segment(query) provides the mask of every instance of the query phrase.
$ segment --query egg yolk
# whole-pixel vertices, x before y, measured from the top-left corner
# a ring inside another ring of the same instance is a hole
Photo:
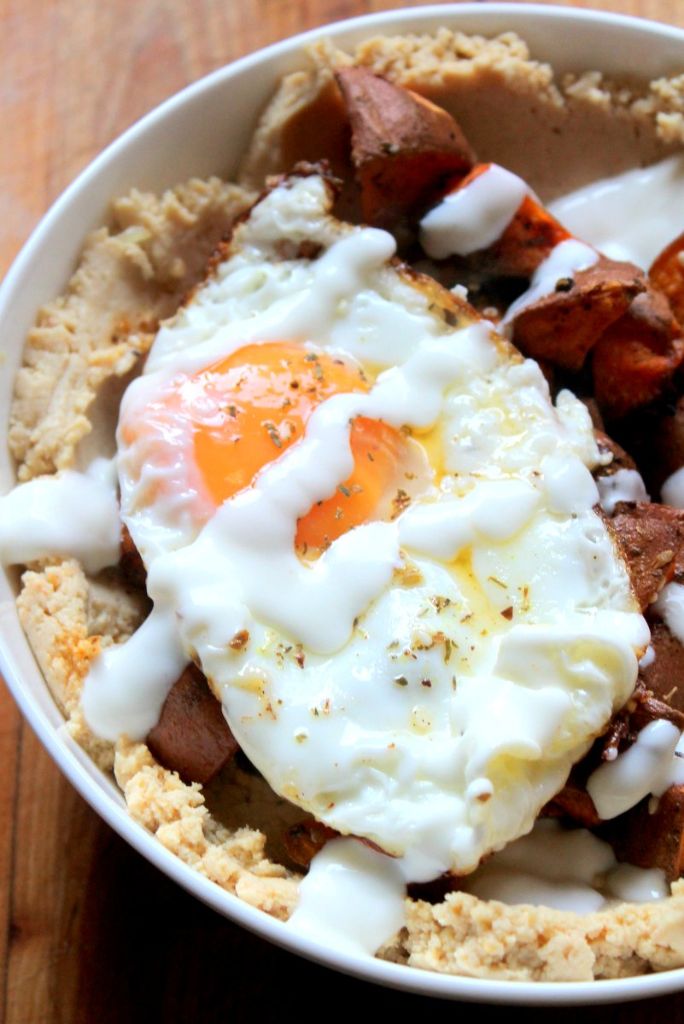
[[[319,404],[337,393],[368,392],[369,384],[360,367],[331,354],[311,351],[292,341],[248,345],[199,372],[181,378],[173,394],[173,414],[191,422],[195,464],[211,502],[216,507],[250,485],[260,471],[303,437],[309,418]],[[346,531],[379,516],[378,508],[396,495],[403,468],[410,463],[405,435],[380,421],[359,417],[352,422],[350,441],[355,469],[331,497],[316,504],[297,524],[296,545],[301,552],[322,550]],[[167,396],[165,417],[170,413]]]

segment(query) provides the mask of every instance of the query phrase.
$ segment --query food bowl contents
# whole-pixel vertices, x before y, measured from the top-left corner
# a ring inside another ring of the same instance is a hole
[[[441,33],[436,39],[376,39],[349,56],[319,45],[313,71],[288,77],[257,128],[237,185],[191,182],[158,199],[135,192],[114,204],[118,230],[93,235],[67,294],[40,314],[17,385],[10,436],[23,482],[4,499],[3,558],[27,565],[18,599],[21,620],[71,731],[105,770],[113,769],[132,815],[182,858],[225,888],[324,943],[452,974],[563,980],[630,974],[684,964],[684,890],[680,881],[683,825],[684,511],[678,508],[684,448],[679,442],[684,283],[668,224],[652,267],[634,236],[585,237],[560,214],[601,202],[598,186],[547,207],[506,145],[471,127],[472,113],[497,88],[514,110],[525,87],[541,104],[528,171],[539,189],[539,133],[565,158],[568,132],[619,128],[605,170],[663,157],[635,193],[644,221],[654,180],[682,194],[681,115],[662,116],[657,85],[616,112],[575,80],[562,93],[514,36],[487,41]],[[454,55],[437,90],[426,55],[448,45]],[[586,185],[581,167],[565,174],[566,186]],[[640,124],[639,153],[627,125]]]

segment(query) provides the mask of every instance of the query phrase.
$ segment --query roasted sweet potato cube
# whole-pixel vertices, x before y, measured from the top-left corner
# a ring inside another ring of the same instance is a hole
[[[646,288],[646,280],[641,270],[631,263],[612,261],[600,255],[596,263],[587,269],[575,273],[573,277],[560,279],[555,291],[522,308],[512,319],[512,341],[526,354],[535,358],[544,358],[555,364],[570,370],[580,370],[588,354],[608,328],[625,313],[636,296]]]
[[[667,478],[676,471],[684,466],[684,397],[680,397],[671,409],[665,411],[654,420],[647,423],[648,449],[643,456],[650,463],[649,467],[656,489],[660,488]]]
[[[665,297],[650,287],[632,302],[627,312],[606,330],[593,350],[592,365],[595,398],[608,419],[617,419],[653,401],[664,392],[684,357],[684,338]]]
[[[560,817],[567,818],[587,828],[592,828],[599,824],[600,820],[592,799],[582,783],[575,781],[571,777],[561,791],[544,807],[544,815],[551,817]]]
[[[507,276],[518,276],[531,277],[541,263],[546,259],[557,244],[571,237],[570,233],[556,219],[533,195],[527,195],[510,224],[504,232],[500,240],[492,249],[495,253],[500,274]]]
[[[664,483],[670,475],[684,466],[684,397],[676,398],[676,392],[681,391],[684,378],[684,365],[676,372],[664,395],[654,403],[638,408],[622,419],[613,421],[609,425],[610,431],[635,458],[649,493],[654,497],[659,494]]]
[[[645,667],[640,669],[640,676],[647,689],[659,700],[684,714],[684,646],[671,632],[665,623],[661,621],[651,622],[651,643],[656,657]]]
[[[174,685],[163,706],[159,721],[147,735],[146,742],[155,759],[166,768],[177,772],[184,782],[208,783],[237,752],[238,745],[222,713],[221,705],[211,692],[205,676],[195,665],[189,665]]]
[[[681,875],[684,864],[684,786],[671,786],[660,798],[653,813],[649,812],[650,798],[646,798],[635,807],[604,826],[601,830],[602,837],[610,842],[619,860],[644,868],[661,868],[671,882]]]
[[[407,894],[411,899],[435,905],[443,903],[447,895],[452,892],[458,891],[463,887],[464,877],[449,873],[445,873],[432,881],[420,883],[408,883],[407,888]]]
[[[649,278],[655,288],[664,294],[668,300],[675,316],[679,321],[684,322],[684,235],[683,232],[661,252],[652,265],[649,272]]]
[[[613,439],[607,435],[604,431],[595,428],[594,432],[599,450],[603,454],[609,451],[612,455],[612,461],[595,472],[597,476],[605,476],[612,475],[622,469],[632,470],[636,470],[637,467],[635,462],[627,452]]]
[[[289,856],[294,863],[303,868],[308,868],[313,858],[325,845],[329,840],[339,837],[339,833],[334,829],[311,818],[289,827],[283,834],[283,842]]]
[[[543,809],[544,816],[568,818],[579,825],[593,829],[602,823],[591,797],[586,789],[586,781],[600,763],[612,760],[630,746],[639,732],[647,725],[656,720],[668,720],[680,729],[684,729],[684,713],[664,699],[670,694],[653,693],[646,685],[642,672],[635,690],[627,705],[613,716],[605,733],[597,739],[585,757],[574,766],[565,786]]]
[[[146,570],[139,552],[125,524],[122,528],[120,548],[120,567],[124,577],[134,587],[144,589],[146,585]]]
[[[474,154],[459,127],[450,114],[419,95],[394,85],[364,68],[344,68],[337,71],[336,78],[347,109],[352,131],[352,157],[361,186],[363,216],[367,223],[385,227],[394,227],[430,201],[451,177],[465,174],[475,161]]]
[[[680,730],[684,730],[684,713],[663,700],[654,697],[649,694],[639,701],[629,717],[629,725],[632,733],[638,733],[647,725],[655,721],[664,720],[671,722]]]
[[[616,512],[612,519],[606,521],[616,540],[627,565],[635,595],[642,611],[655,600],[660,590],[674,572],[675,560],[684,543],[684,511],[656,504],[644,503],[627,504],[622,502],[616,506]]]
[[[546,210],[534,196],[527,194],[510,223],[498,240],[485,250],[481,250],[456,262],[477,274],[495,277],[511,277],[530,278],[556,245],[571,237],[570,233]],[[458,184],[457,189],[464,188],[490,165],[479,164]]]

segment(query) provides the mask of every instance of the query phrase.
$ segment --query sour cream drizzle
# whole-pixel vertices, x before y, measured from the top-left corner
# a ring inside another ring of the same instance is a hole
[[[674,582],[669,582],[661,591],[652,608],[662,617],[671,633],[684,645],[684,585]]]
[[[495,899],[510,904],[544,905],[581,914],[599,911],[614,899],[640,902],[661,899],[668,895],[668,887],[662,871],[641,869],[618,864],[610,846],[584,829],[565,830],[552,819],[539,819],[530,834],[510,844],[503,850],[495,854],[465,882],[465,890],[482,899]]]
[[[629,469],[619,469],[613,474],[598,476],[596,481],[600,498],[601,507],[608,515],[612,515],[618,502],[648,502],[650,499],[643,480],[638,471]]]
[[[290,928],[330,948],[347,952],[373,954],[397,933],[404,923],[405,878],[400,862],[376,851],[354,839],[342,838],[330,842],[314,857],[309,872],[300,884],[298,905],[288,922]]]
[[[655,720],[640,731],[634,744],[612,761],[605,763],[593,772],[587,782],[587,789],[602,820],[610,820],[628,810],[649,794],[660,796],[672,783],[673,760],[676,748],[681,738],[681,733],[673,724],[665,720]]]
[[[617,862],[610,846],[584,829],[565,830],[552,819],[538,819],[532,832],[496,853],[463,882],[463,891],[484,900],[497,900],[505,904],[543,906],[583,914],[597,912],[618,901],[647,902],[664,899],[670,892],[662,870],[638,868]],[[314,857],[309,872],[300,885],[299,903],[288,923],[289,928],[339,951],[370,954],[393,939],[404,922],[405,880],[415,880],[404,858],[388,858],[352,839],[340,839],[330,842]]]
[[[142,740],[159,719],[163,704],[173,684],[179,677],[189,659],[181,645],[174,613],[162,604],[154,608],[146,620],[126,642],[107,649],[95,661],[86,679],[81,700],[84,714],[94,733],[113,742],[122,734],[134,740]]]
[[[632,261],[646,270],[662,249],[682,230],[672,212],[684,209],[684,155],[675,155],[643,169],[630,170],[614,177],[595,182],[550,204],[550,211],[574,234],[590,243],[610,258]]]
[[[525,182],[516,175],[496,164],[489,164],[486,169],[466,185],[451,192],[422,219],[420,226],[420,241],[425,252],[432,258],[443,259],[452,255],[465,256],[488,247],[498,240],[510,223],[529,190]]]
[[[530,287],[509,307],[503,320],[504,325],[509,325],[524,309],[554,292],[559,281],[572,279],[577,272],[587,270],[598,261],[599,253],[590,246],[573,238],[564,240],[556,245],[548,256],[538,267],[531,280]]]
[[[106,460],[97,460],[86,474],[67,469],[53,476],[38,477],[18,486],[0,499],[0,560],[6,564],[28,563],[47,557],[76,557],[91,574],[118,562],[121,527],[113,466]]]
[[[684,509],[684,467],[681,467],[668,477],[661,489],[661,496],[663,503],[676,508]]]

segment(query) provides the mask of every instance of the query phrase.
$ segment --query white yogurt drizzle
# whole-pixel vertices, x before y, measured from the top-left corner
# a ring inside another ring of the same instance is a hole
[[[671,633],[684,645],[684,585],[674,582],[669,582],[661,591],[653,605],[653,609],[663,618]]]
[[[661,491],[661,499],[663,503],[675,508],[684,509],[684,467],[681,467],[668,477],[662,486]]]
[[[93,574],[118,562],[121,527],[113,466],[108,460],[96,460],[87,473],[65,470],[55,475],[38,477],[16,487],[0,500],[0,560],[6,564],[28,563],[47,557],[73,557],[78,559],[88,573]]]
[[[509,905],[545,906],[581,914],[595,913],[618,901],[641,903],[664,899],[670,892],[662,870],[638,868],[617,862],[610,845],[583,829],[567,830],[551,819],[539,819],[531,833],[509,844],[463,881],[463,890],[483,900],[496,900]],[[394,937],[404,923],[405,882],[413,877],[404,858],[389,858],[351,838],[330,841],[313,859],[308,874],[300,884],[298,905],[287,925],[304,936],[343,952],[372,954]]]
[[[420,241],[425,252],[434,259],[443,259],[453,255],[464,256],[489,247],[499,239],[512,220],[529,190],[525,182],[516,175],[496,164],[491,164],[470,182],[450,193],[421,220],[420,227]]]
[[[574,234],[590,243],[610,258],[631,261],[645,269],[682,228],[673,219],[673,211],[684,208],[684,155],[675,155],[644,169],[631,170],[614,177],[595,182],[550,204],[550,211]]]
[[[298,905],[288,921],[288,927],[327,947],[346,952],[374,954],[381,945],[392,938],[404,924],[405,879],[401,862],[376,851],[355,839],[341,838],[330,842],[314,857],[307,875],[300,884]]]
[[[481,482],[464,497],[432,504],[415,505],[407,510],[399,520],[399,537],[403,546],[441,560],[452,560],[464,548],[473,542],[479,534],[492,540],[505,540],[512,537],[528,522],[541,501],[541,493],[528,482],[516,478]],[[507,515],[500,514],[504,507]]]
[[[649,667],[655,662],[656,658],[655,650],[652,644],[649,644],[645,653],[639,661],[639,668],[644,669]]]
[[[81,699],[84,715],[95,734],[115,742],[120,735],[127,735],[130,740],[142,740],[158,721],[164,701],[189,660],[179,641],[178,629],[173,612],[162,605],[156,606],[146,620],[127,641],[106,649],[94,662],[86,678]]]
[[[541,905],[582,914],[598,911],[615,899],[636,902],[644,902],[661,899],[669,894],[663,872],[656,869],[641,869],[617,863],[611,847],[584,829],[566,830],[552,819],[539,819],[530,834],[509,844],[505,849],[495,854],[466,881],[464,889],[482,899],[494,899],[509,904]]]
[[[590,246],[573,238],[559,242],[551,251],[547,258],[538,266],[531,279],[530,287],[509,307],[503,320],[504,325],[510,325],[523,310],[554,292],[559,281],[574,278],[575,273],[589,269],[598,261],[599,253]]]
[[[188,348],[181,352],[173,345],[173,332],[162,326],[149,356],[146,371],[164,370],[171,361],[174,373],[180,366],[189,371],[206,367],[216,359],[225,357],[247,344],[291,338],[309,339],[324,336],[334,318],[337,305],[363,289],[366,275],[381,266],[394,255],[396,243],[389,233],[373,228],[361,228],[350,232],[330,246],[313,265],[311,287],[306,293],[291,288],[292,294],[271,303],[266,311],[248,321],[243,320],[214,327],[205,343],[192,342],[192,332],[188,332]],[[147,372],[130,386],[124,400],[128,404],[139,391],[158,386],[156,380]]]
[[[650,723],[638,733],[636,740],[629,748],[612,761],[603,764],[591,774],[587,782],[587,789],[602,820],[609,820],[627,811],[648,795],[660,796],[672,783],[673,768],[678,767],[679,758],[675,756],[675,750],[681,738],[681,733],[672,723],[661,719]]]
[[[618,502],[646,502],[650,501],[644,482],[640,474],[635,470],[621,468],[611,475],[598,476],[596,481],[599,494],[601,507],[608,515],[612,515]]]

